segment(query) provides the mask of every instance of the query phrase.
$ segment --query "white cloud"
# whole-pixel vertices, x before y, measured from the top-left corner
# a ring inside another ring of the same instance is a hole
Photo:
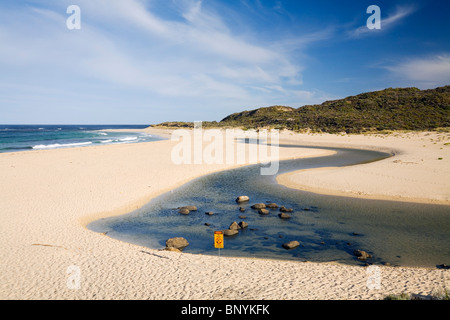
[[[329,34],[320,32],[302,37],[294,41],[280,37],[271,43],[263,42],[256,37],[235,33],[218,12],[204,6],[202,1],[182,0],[169,16],[152,9],[152,1],[126,0],[78,0],[77,4],[81,9],[81,30],[68,31],[65,23],[68,16],[63,3],[58,3],[58,7],[36,9],[32,7],[23,7],[12,14],[6,10],[0,13],[0,42],[8,45],[0,46],[0,67],[4,71],[0,78],[0,82],[33,86],[43,86],[61,91],[77,86],[81,96],[88,97],[99,86],[103,88],[111,87],[111,97],[120,89],[123,98],[129,91],[147,97],[152,97],[153,104],[166,105],[174,99],[185,100],[187,105],[203,104],[213,106],[231,105],[235,108],[250,104],[266,105],[280,98],[295,101],[302,97],[309,101],[313,95],[301,90],[303,65],[292,59],[292,51],[299,47],[301,51],[310,43]],[[258,91],[254,88],[265,88]]]
[[[408,59],[395,65],[384,67],[388,70],[396,77],[402,80],[417,83],[417,86],[422,87],[426,87],[444,85],[450,85],[450,54],[441,54],[423,58],[416,58]]]

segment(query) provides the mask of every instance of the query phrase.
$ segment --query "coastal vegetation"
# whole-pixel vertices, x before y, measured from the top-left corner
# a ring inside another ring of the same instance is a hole
[[[421,90],[414,88],[390,88],[378,91],[364,93],[342,99],[325,102],[319,105],[308,105],[297,108],[286,106],[278,106],[264,107],[248,111],[244,111],[232,114],[220,121],[202,122],[202,128],[231,128],[254,129],[266,128],[271,129],[286,129],[301,132],[348,133],[387,133],[400,130],[407,131],[447,131],[450,126],[450,85],[433,89]],[[194,128],[194,122],[165,122],[154,126],[172,128]]]

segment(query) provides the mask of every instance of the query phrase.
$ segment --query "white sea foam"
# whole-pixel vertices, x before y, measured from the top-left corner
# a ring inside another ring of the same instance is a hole
[[[138,139],[138,137],[125,137],[127,138],[122,138],[118,140],[122,142],[130,141],[134,141]]]
[[[72,147],[83,146],[92,144],[92,142],[84,142],[82,143],[78,143],[60,144],[40,145],[36,145],[31,148],[35,149],[52,149],[59,148]]]

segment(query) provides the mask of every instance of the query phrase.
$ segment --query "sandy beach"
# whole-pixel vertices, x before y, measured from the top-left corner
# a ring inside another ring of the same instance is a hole
[[[169,139],[155,142],[0,154],[0,200],[1,206],[0,299],[109,299],[226,300],[230,299],[309,300],[351,300],[382,299],[389,294],[409,293],[426,296],[450,286],[450,270],[380,266],[381,283],[379,289],[367,286],[370,275],[367,268],[334,264],[239,258],[222,258],[219,270],[217,257],[150,249],[122,242],[88,230],[85,225],[97,219],[128,213],[144,205],[154,198],[200,176],[240,166],[235,164],[175,165],[171,160],[171,152],[177,143]],[[346,196],[446,204],[450,204],[450,133],[402,133],[387,135],[317,135],[282,132],[279,143],[371,149],[393,153],[393,157],[377,162],[349,167],[294,172],[278,177],[278,182],[287,186],[321,193]],[[280,159],[321,156],[331,154],[327,150],[279,147]],[[79,271],[80,278],[79,287],[74,288],[67,284],[72,277],[74,268]],[[170,137],[171,130],[145,129],[150,133]]]

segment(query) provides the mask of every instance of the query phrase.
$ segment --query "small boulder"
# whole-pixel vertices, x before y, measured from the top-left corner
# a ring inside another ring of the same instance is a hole
[[[232,229],[228,229],[223,231],[224,236],[233,236],[239,233],[238,230],[233,229],[232,231]]]
[[[293,212],[293,209],[291,208],[286,208],[285,206],[281,206],[283,207],[280,207],[280,211],[283,212]]]
[[[268,215],[269,213],[270,212],[266,209],[261,209],[257,212],[259,212],[259,214],[264,215]]]
[[[239,196],[236,200],[237,204],[238,203],[248,202],[249,201],[249,197],[247,196]]]
[[[168,248],[173,248],[178,250],[181,251],[190,244],[188,242],[185,238],[179,237],[176,238],[172,238],[167,240],[166,243],[166,250],[172,250]]]
[[[288,249],[293,249],[299,246],[301,244],[297,241],[291,241],[286,243],[282,244],[283,248],[290,250]]]
[[[205,212],[205,214],[210,216],[214,215],[214,212]]]
[[[265,206],[271,209],[277,209],[279,206],[275,203],[270,203]]]
[[[241,221],[239,224],[240,228],[243,229],[247,228],[248,227],[248,223],[244,221]]]
[[[353,254],[359,259],[357,260],[367,260],[368,258],[372,258],[372,256],[366,252],[361,250],[354,250]]]
[[[190,211],[197,211],[198,210],[196,206],[185,206],[181,208],[184,208]]]
[[[255,204],[250,207],[253,209],[265,209],[266,207],[267,206],[263,203],[257,203],[259,204]]]
[[[291,216],[283,212],[279,214],[279,217],[282,219],[290,219],[291,217]]]
[[[233,222],[229,227],[230,230],[237,230],[241,229],[237,222]]]
[[[189,210],[186,208],[180,208],[179,211],[179,213],[184,215],[188,215],[190,214],[190,210]]]
[[[238,209],[242,212],[245,212],[246,211],[245,208],[241,207]]]
[[[240,219],[245,219],[248,217],[244,215],[240,215],[239,218]]]

